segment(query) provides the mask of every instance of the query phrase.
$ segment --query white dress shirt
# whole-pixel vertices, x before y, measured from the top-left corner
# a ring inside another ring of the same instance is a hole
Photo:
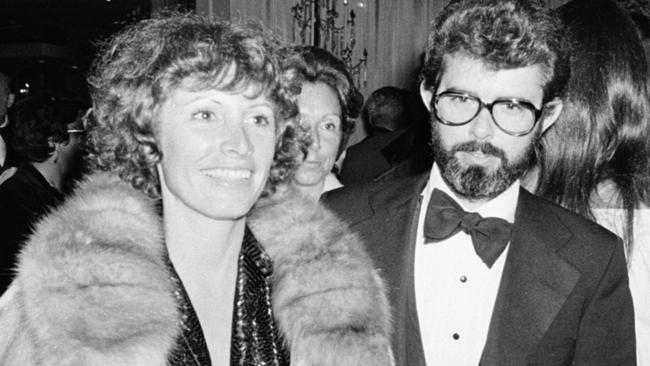
[[[429,180],[422,194],[422,204],[419,216],[415,258],[414,278],[416,303],[425,358],[428,366],[478,365],[487,337],[488,329],[508,250],[509,244],[490,269],[475,252],[470,236],[462,231],[451,237],[440,242],[425,244],[424,233],[424,222],[431,193],[435,187],[453,198],[454,194],[442,179],[438,167],[434,163]],[[517,181],[503,193],[473,211],[484,217],[498,217],[513,223],[518,197],[520,183]]]

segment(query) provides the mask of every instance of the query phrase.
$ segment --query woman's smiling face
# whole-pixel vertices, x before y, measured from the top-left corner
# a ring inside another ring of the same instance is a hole
[[[157,138],[162,157],[159,168],[163,197],[170,197],[189,209],[213,219],[228,220],[241,218],[247,213],[259,197],[266,182],[273,158],[276,141],[276,124],[273,103],[263,94],[255,93],[255,89],[250,87],[242,92],[236,92],[215,90],[191,91],[181,88],[171,93],[161,107],[158,115]]]

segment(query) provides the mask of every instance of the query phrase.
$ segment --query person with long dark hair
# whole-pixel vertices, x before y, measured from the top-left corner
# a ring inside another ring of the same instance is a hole
[[[573,0],[559,9],[559,14],[563,21],[572,44],[571,69],[563,111],[555,125],[543,136],[536,192],[608,228],[623,238],[628,262],[630,285],[635,311],[638,359],[640,365],[650,365],[650,229],[650,98],[647,60],[635,25],[622,8],[610,0]]]

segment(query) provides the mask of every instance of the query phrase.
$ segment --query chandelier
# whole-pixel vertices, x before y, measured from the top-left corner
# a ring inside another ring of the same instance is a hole
[[[338,57],[343,61],[358,87],[367,87],[367,65],[368,53],[364,47],[360,57],[355,60],[356,32],[355,34],[356,14],[348,0],[299,0],[291,9],[293,16],[292,26],[293,42],[305,45],[313,45],[327,50]],[[361,1],[356,5],[361,8],[365,7],[365,3]]]

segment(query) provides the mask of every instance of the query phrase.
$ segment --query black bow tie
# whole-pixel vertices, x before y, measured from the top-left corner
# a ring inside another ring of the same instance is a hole
[[[436,242],[449,238],[461,230],[470,235],[475,251],[485,264],[490,268],[506,247],[510,239],[513,225],[503,219],[493,217],[483,218],[476,212],[465,212],[459,204],[448,195],[435,188],[430,199],[425,219],[424,232],[427,242],[431,241]]]

